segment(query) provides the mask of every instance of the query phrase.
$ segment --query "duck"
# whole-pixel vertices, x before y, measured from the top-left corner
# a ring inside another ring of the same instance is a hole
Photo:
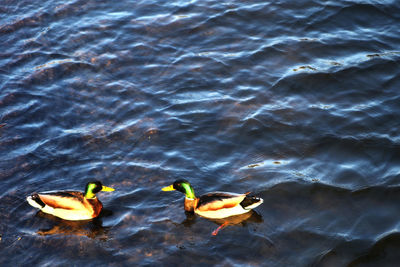
[[[220,219],[243,214],[250,211],[263,203],[263,199],[255,196],[250,196],[249,192],[241,194],[226,192],[213,192],[207,193],[199,197],[195,197],[194,189],[188,181],[184,179],[179,179],[170,185],[162,188],[162,191],[172,191],[176,190],[185,194],[184,207],[185,211],[189,212],[193,212],[203,217],[211,219]]]
[[[84,192],[76,191],[52,191],[39,193],[35,193],[27,197],[26,199],[29,204],[45,213],[50,214],[59,218],[72,221],[89,220],[97,217],[100,213],[103,207],[103,206],[96,196],[96,192],[105,191],[110,192],[116,190],[113,188],[105,186],[99,181],[92,181],[87,183]]]

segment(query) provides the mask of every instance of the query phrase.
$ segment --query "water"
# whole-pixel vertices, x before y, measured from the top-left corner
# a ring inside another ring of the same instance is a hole
[[[400,6],[398,1],[125,1],[116,2],[82,1],[27,1],[3,0],[0,4],[0,208],[0,266],[80,266],[84,265],[133,266],[210,266],[395,266],[399,264],[400,231],[400,134],[399,130],[400,98]],[[252,213],[237,219],[215,236],[210,234],[222,223],[187,214],[183,210],[183,195],[160,190],[180,177],[192,182],[197,195],[211,191],[252,192],[265,202]],[[99,219],[87,222],[66,222],[36,211],[26,203],[25,196],[33,192],[63,189],[82,190],[87,181],[97,179],[115,188],[116,192],[99,194],[106,209]]]

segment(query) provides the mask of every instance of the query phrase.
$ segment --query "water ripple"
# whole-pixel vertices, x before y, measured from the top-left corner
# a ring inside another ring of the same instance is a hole
[[[397,262],[398,233],[399,141],[398,125],[400,76],[398,72],[399,6],[396,1],[284,1],[247,3],[234,1],[127,1],[111,4],[88,0],[31,2],[7,0],[0,3],[0,41],[0,170],[0,229],[1,265],[26,265],[26,258],[33,265],[176,265],[308,266],[313,265],[389,265]],[[252,192],[266,201],[250,217],[225,227],[214,238],[210,233],[222,224],[183,212],[183,195],[163,192],[159,189],[179,178],[189,179],[198,195],[211,191]],[[90,222],[70,223],[37,212],[24,201],[25,196],[36,191],[67,189],[83,190],[84,183],[95,178],[117,189],[111,194],[98,194],[105,208],[99,219]]]

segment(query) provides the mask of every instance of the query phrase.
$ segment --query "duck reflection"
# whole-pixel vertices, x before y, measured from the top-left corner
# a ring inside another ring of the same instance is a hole
[[[232,216],[226,218],[220,219],[209,219],[219,225],[219,227],[215,229],[212,233],[213,236],[217,235],[220,230],[228,226],[232,226],[234,225],[243,227],[247,225],[248,222],[260,223],[263,222],[262,216],[253,210],[249,212],[244,214]]]
[[[185,211],[186,219],[181,222],[182,225],[186,227],[190,227],[195,223],[196,219],[197,216],[192,212]]]
[[[110,228],[111,227],[104,227],[102,224],[102,218],[110,216],[112,212],[107,210],[103,210],[98,217],[90,220],[78,221],[73,221],[63,220],[54,216],[45,213],[40,210],[36,215],[36,216],[47,219],[53,223],[51,227],[47,229],[39,229],[36,233],[43,236],[52,235],[68,235],[85,236],[92,239],[96,239],[107,240]]]
[[[249,223],[260,223],[264,222],[262,216],[255,211],[253,210],[243,214],[232,216],[226,218],[220,219],[214,219],[204,218],[215,223],[220,226],[212,232],[212,235],[217,235],[220,230],[226,227],[231,226],[240,226],[244,227]],[[197,216],[193,213],[189,212],[185,212],[186,216],[186,219],[180,223],[186,227],[190,227],[195,223]]]

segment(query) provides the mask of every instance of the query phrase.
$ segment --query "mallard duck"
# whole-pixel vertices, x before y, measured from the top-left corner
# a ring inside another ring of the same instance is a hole
[[[29,204],[34,207],[39,209],[44,212],[66,220],[86,220],[94,218],[98,216],[102,209],[102,203],[97,199],[96,194],[101,191],[114,191],[113,188],[102,185],[102,183],[98,181],[88,182],[84,192],[74,191],[63,191],[55,192],[55,191],[39,193],[34,193],[26,198]]]
[[[172,185],[162,188],[162,191],[171,191],[176,190],[185,194],[184,207],[186,211],[193,212],[203,217],[213,219],[219,219],[246,213],[263,203],[263,199],[248,195],[249,193],[240,194],[223,192],[214,192],[208,193],[196,198],[193,188],[187,180],[181,179],[174,182]]]

